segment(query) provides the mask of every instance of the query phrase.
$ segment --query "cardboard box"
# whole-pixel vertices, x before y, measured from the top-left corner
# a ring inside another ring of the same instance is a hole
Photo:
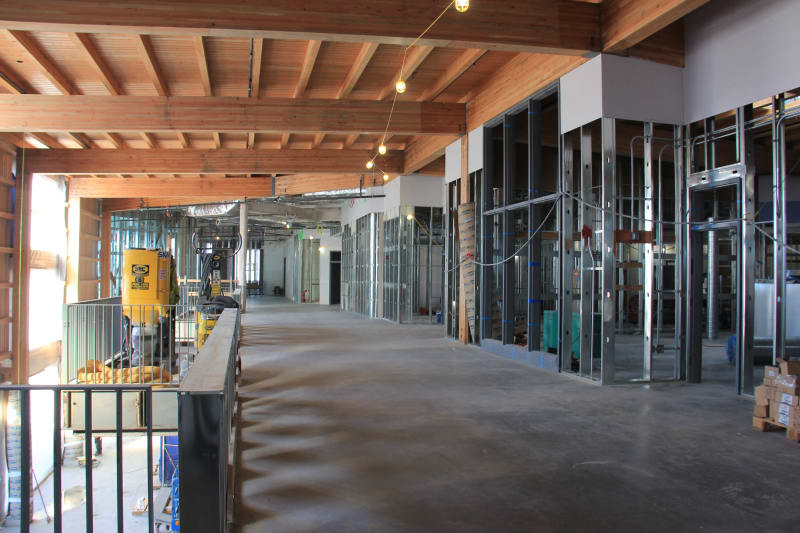
[[[800,377],[797,375],[788,375],[780,374],[775,379],[775,384],[778,391],[784,393],[797,396],[800,391]]]
[[[769,406],[769,400],[775,399],[774,396],[775,389],[766,385],[762,385],[755,388],[755,395],[756,405],[763,406]]]
[[[779,360],[779,366],[781,374],[790,375],[796,375],[800,374],[800,359],[796,359],[792,360]]]
[[[754,417],[763,418],[768,418],[769,410],[769,409],[768,405],[756,405],[754,408]]]
[[[780,368],[775,366],[765,366],[764,385],[770,386],[774,386],[776,378],[780,375]]]
[[[774,390],[773,395],[773,399],[780,403],[795,407],[800,406],[800,396],[790,394]]]
[[[768,410],[768,419],[774,423],[790,428],[800,428],[800,407],[792,406],[771,400]]]

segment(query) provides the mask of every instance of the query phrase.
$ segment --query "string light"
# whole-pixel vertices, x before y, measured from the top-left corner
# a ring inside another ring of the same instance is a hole
[[[413,214],[409,213],[406,218],[410,221],[414,219]]]
[[[389,175],[387,174],[383,174],[383,179],[386,183],[389,179]]]
[[[452,6],[460,13],[466,12],[469,8],[470,4],[469,0],[451,0],[444,9],[415,40],[403,48],[402,61],[399,73],[398,79],[395,85],[395,92],[384,136],[384,140],[388,133],[397,99],[397,95],[405,93],[407,89],[407,85],[403,78],[406,57],[408,50],[417,44],[425,35],[445,14]],[[385,155],[387,151],[386,145],[382,142],[378,149],[379,155]],[[374,165],[373,159],[366,163],[367,169],[372,169]],[[384,174],[384,180],[389,179]]]

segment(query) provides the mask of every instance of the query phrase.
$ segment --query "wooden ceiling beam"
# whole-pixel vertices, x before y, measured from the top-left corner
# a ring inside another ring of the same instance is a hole
[[[302,97],[306,90],[321,46],[321,41],[317,40],[310,40],[307,46],[299,78],[293,94],[294,98]]]
[[[440,14],[442,4],[428,0],[379,0],[333,3],[328,0],[306,0],[302,2],[273,2],[266,4],[260,0],[186,2],[182,0],[85,0],[70,3],[66,10],[63,0],[39,0],[34,7],[26,0],[4,0],[0,5],[0,27],[15,29],[70,32],[126,33],[218,36],[222,37],[292,39],[379,43],[409,45],[417,38],[423,26]],[[417,43],[422,45],[579,55],[600,48],[600,8],[595,4],[565,0],[483,0],[473,3],[466,14],[459,14],[453,8]]]
[[[244,197],[266,197],[272,195],[272,178],[186,178],[138,176],[140,177],[115,178],[72,177],[69,184],[71,197],[92,198],[112,198],[181,197],[190,196],[196,198],[214,199],[221,195]]]
[[[369,172],[365,173],[327,174],[303,173],[282,176],[275,178],[275,196],[295,195],[319,192],[325,192],[375,186],[383,184],[382,174]],[[395,178],[397,173],[390,176]]]
[[[87,134],[76,132],[68,132],[68,134],[81,148],[86,149],[91,149],[98,148],[95,142],[86,135]]]
[[[35,133],[29,133],[30,137],[51,149],[59,149],[63,148],[63,147],[58,140],[46,133],[37,132]]]
[[[447,67],[433,86],[427,89],[418,99],[418,101],[433,101],[453,83],[479,60],[489,50],[481,49],[468,49],[463,52],[452,62]]]
[[[52,174],[211,174],[215,173],[244,174],[295,173],[338,173],[359,172],[364,169],[364,163],[375,154],[366,150],[315,149],[311,150],[289,149],[285,150],[271,149],[150,149],[98,150],[90,154],[68,149],[52,150],[30,150],[26,154],[26,167],[35,173]],[[391,173],[403,172],[403,152],[391,150],[385,155],[380,157],[378,164],[384,171]]]
[[[27,83],[21,78],[7,65],[0,60],[0,85],[13,94],[21,94],[32,93],[34,92]]]
[[[148,132],[141,132],[140,136],[144,141],[150,149],[155,149],[159,148],[158,142],[152,134]]]
[[[70,38],[77,47],[84,52],[88,59],[90,66],[95,72],[107,89],[111,95],[119,96],[125,94],[121,86],[102,57],[88,34],[82,33],[69,33]]]
[[[253,38],[252,73],[251,83],[249,96],[253,98],[259,98],[260,92],[260,85],[262,65],[263,50],[264,38]]]
[[[0,95],[0,132],[56,132],[63,131],[106,132],[177,132],[271,132],[384,134],[392,102],[340,100],[255,99],[249,98],[212,97],[58,96],[57,95]],[[418,135],[461,134],[465,132],[465,104],[398,101],[394,108],[390,132],[399,135]]]
[[[167,207],[173,207],[212,203],[220,203],[238,201],[244,198],[228,195],[219,195],[212,198],[206,197],[202,198],[186,196],[182,197],[161,197],[143,198],[139,197],[127,198],[109,198],[103,200],[103,209],[113,212],[135,210],[142,208]]]
[[[204,39],[201,35],[193,38],[193,44],[196,56],[204,96],[213,96],[209,70]]]
[[[378,48],[378,43],[364,43],[361,47],[354,63],[351,67],[343,83],[337,92],[336,99],[342,99],[348,97],[358,82],[362,75]],[[312,143],[312,147],[316,148],[322,143],[325,137],[324,132],[316,135]]]
[[[122,139],[120,135],[116,133],[106,132],[104,135],[106,139],[110,141],[113,145],[115,149],[122,149],[127,148],[126,142]]]
[[[559,78],[585,62],[586,58],[540,54],[518,54],[497,71],[468,97],[470,101],[467,110],[467,131],[471,131],[537,92],[556,82]]]
[[[53,85],[64,95],[71,95],[77,93],[73,85],[55,64],[39,46],[27,32],[15,30],[3,30],[9,39],[17,42],[27,53],[32,60]]]
[[[602,5],[602,51],[610,53],[617,53],[622,52],[644,40],[685,16],[711,0],[606,0]]]
[[[164,97],[170,95],[162,73],[157,61],[149,36],[145,35],[135,35],[135,41],[137,46],[146,71],[158,95]]]
[[[347,98],[354,88],[360,79],[362,75],[378,48],[378,43],[364,43],[361,47],[354,63],[351,67],[342,85],[337,93],[336,98],[339,99]]]
[[[416,71],[430,54],[433,50],[433,47],[427,46],[416,46],[408,52],[401,67],[386,86],[382,89],[376,100],[383,100],[395,94],[397,81],[402,78],[406,82],[413,76]]]
[[[457,140],[459,136],[438,136],[440,137],[419,138],[411,141],[404,152],[405,157],[403,174],[411,174],[430,164],[445,154],[445,148]]]

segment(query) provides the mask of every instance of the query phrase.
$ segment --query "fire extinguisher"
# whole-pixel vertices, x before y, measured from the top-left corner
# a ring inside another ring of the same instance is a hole
[[[307,301],[306,296],[308,291],[307,290],[303,290],[302,295],[302,302],[305,303]]]

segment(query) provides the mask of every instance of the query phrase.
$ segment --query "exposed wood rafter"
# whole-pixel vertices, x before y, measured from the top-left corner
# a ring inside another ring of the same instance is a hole
[[[311,150],[245,149],[150,149],[99,150],[91,154],[69,149],[53,150],[29,150],[26,154],[26,167],[37,173],[79,175],[98,174],[214,174],[327,173],[360,172],[364,163],[372,154],[365,150],[315,149]],[[391,173],[403,172],[403,152],[390,150],[381,160],[382,170]]]
[[[90,36],[84,33],[71,33],[70,37],[74,44],[86,54],[90,65],[107,89],[109,93],[116,96],[124,94],[122,87],[115,77],[92,41]]]
[[[34,6],[24,0],[4,0],[0,5],[0,27],[46,31],[161,34],[343,41],[357,41],[409,45],[419,36],[421,21],[431,21],[441,12],[442,4],[428,0],[405,0],[399,10],[397,0],[373,0],[369,2],[343,2],[332,5],[329,0],[308,0],[301,2],[272,2],[268,6],[261,0],[187,2],[183,0],[84,0],[70,3],[69,9],[65,9],[63,0],[41,0]],[[422,45],[579,55],[597,49],[600,42],[600,8],[595,4],[565,0],[483,0],[472,4],[467,15],[448,13],[418,42]]]
[[[139,49],[142,60],[146,71],[158,95],[163,97],[170,95],[162,73],[157,61],[149,36],[145,35],[136,35],[134,38]]]
[[[308,133],[383,134],[392,102],[342,100],[264,99],[217,97],[170,97],[59,96],[26,94],[22,95],[0,95],[0,132],[56,132],[74,130],[86,132],[202,132],[265,132],[283,133],[290,131]],[[465,132],[465,106],[460,104],[398,101],[394,109],[390,132],[399,135],[418,135],[461,134]]]
[[[78,94],[74,86],[27,32],[15,30],[3,30],[10,39],[17,42],[27,53],[34,63],[38,65],[42,72],[48,79],[62,94],[67,95]]]

